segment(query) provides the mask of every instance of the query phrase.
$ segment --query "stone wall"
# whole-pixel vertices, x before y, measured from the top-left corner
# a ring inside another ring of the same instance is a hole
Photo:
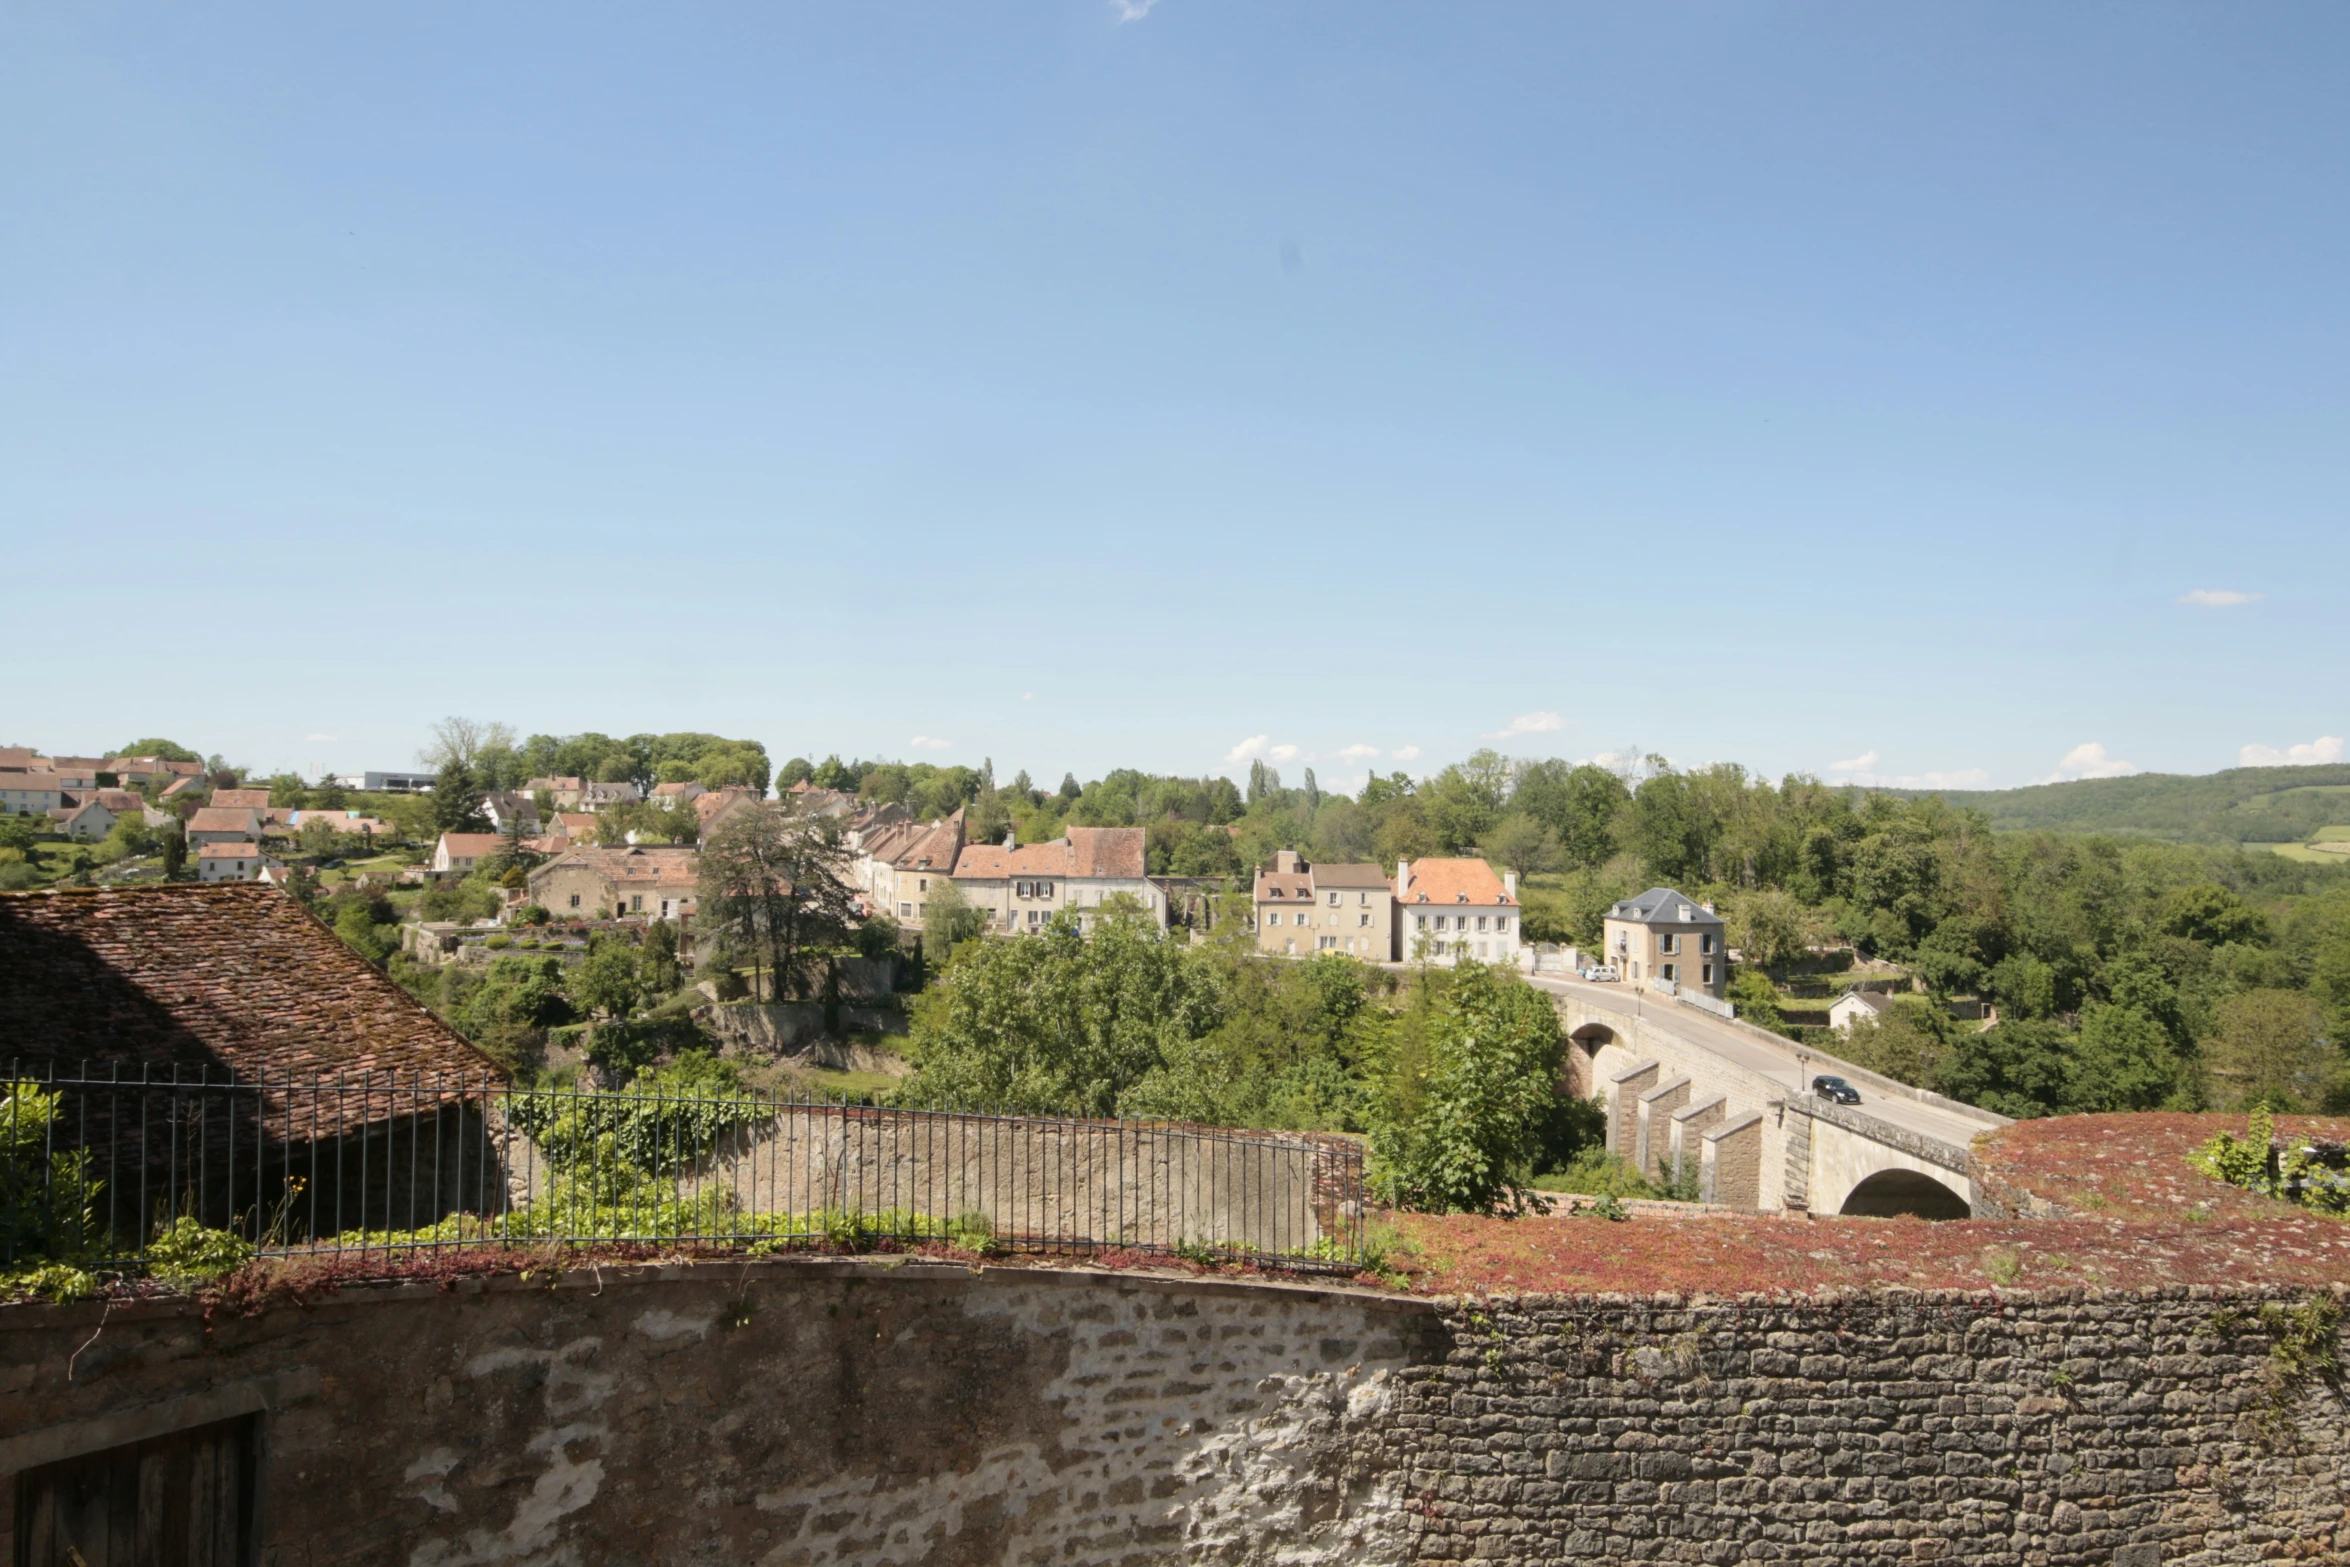
[[[0,1309],[0,1475],[252,1411],[261,1418],[262,1563],[890,1563],[1407,1562],[1986,1563],[2041,1567],[2343,1560],[2349,1551],[2343,1406],[2319,1377],[2285,1378],[2258,1299],[2183,1288],[2150,1295],[1889,1295],[1780,1303],[1603,1297],[1440,1303],[1341,1289],[909,1263],[793,1260],[623,1269],[355,1290],[246,1317],[182,1303]],[[2307,1319],[2316,1360],[2339,1352],[2331,1320]]]
[[[2256,1302],[2184,1287],[2157,1295],[1871,1297],[1798,1304],[1659,1302],[1622,1298],[1536,1300],[1453,1311],[1445,1358],[1407,1371],[1389,1414],[1387,1461],[1412,1499],[1420,1560],[1689,1562],[1984,1563],[2050,1567],[2350,1559],[2350,1455],[2341,1400],[2321,1378],[2285,1379]],[[2313,1347],[2337,1356],[2338,1332],[2327,1330]]]

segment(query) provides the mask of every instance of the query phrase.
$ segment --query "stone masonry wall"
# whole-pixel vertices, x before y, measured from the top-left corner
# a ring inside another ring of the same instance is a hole
[[[2152,1295],[1883,1295],[1791,1302],[1592,1297],[1441,1303],[1339,1289],[910,1262],[790,1260],[634,1268],[353,1290],[247,1317],[181,1303],[0,1309],[0,1476],[253,1410],[262,1417],[262,1567],[331,1562],[483,1567],[495,1563],[1005,1564],[1547,1562],[2114,1565],[2350,1560],[2350,1443],[2324,1368],[2340,1350],[2331,1317],[2307,1317],[2300,1379],[2273,1350],[2296,1335],[2258,1299],[2183,1288]]]
[[[1806,1304],[1674,1304],[1622,1298],[1545,1299],[1456,1310],[1446,1358],[1408,1371],[1390,1413],[1388,1456],[1415,1508],[1419,1559],[1505,1562],[1920,1563],[1941,1561],[2067,1567],[2350,1559],[2350,1454],[2343,1402],[2322,1378],[2284,1379],[2256,1303],[2183,1288],[2157,1296],[1879,1297]],[[2336,1331],[2311,1344],[2321,1356],[2339,1354]]]

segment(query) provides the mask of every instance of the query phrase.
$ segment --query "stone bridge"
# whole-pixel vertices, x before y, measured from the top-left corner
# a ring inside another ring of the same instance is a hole
[[[1608,1146],[1654,1179],[1677,1171],[1694,1174],[1706,1199],[1745,1210],[1959,1218],[1975,1214],[1980,1201],[1970,1149],[1973,1137],[2008,1123],[2006,1119],[1807,1050],[1784,1037],[1630,987],[1536,978],[1534,983],[1552,994],[1572,1044],[1567,1070],[1575,1093],[1600,1097],[1606,1112]],[[1823,1073],[1843,1076],[1863,1093],[1860,1107],[1835,1105],[1811,1095],[1808,1080]]]

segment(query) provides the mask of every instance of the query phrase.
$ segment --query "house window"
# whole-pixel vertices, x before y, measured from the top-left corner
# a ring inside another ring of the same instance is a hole
[[[630,906],[632,911],[641,912],[643,907],[642,895],[631,895]]]
[[[1018,882],[1015,886],[1015,896],[1025,899],[1031,897],[1031,884],[1026,882]]]
[[[1339,906],[1341,899],[1341,895],[1336,892],[1331,892],[1328,896],[1328,905],[1334,908]]]
[[[1368,927],[1371,922],[1371,916],[1367,911],[1359,916],[1359,926]]]
[[[1042,882],[1037,884],[1037,897],[1044,899],[1050,899],[1053,895],[1053,884],[1049,882]]]
[[[575,909],[581,906],[581,896],[577,893],[569,894],[568,906]]]
[[[1670,983],[1676,979],[1677,964],[1662,964],[1660,968],[1660,977]]]
[[[927,892],[927,878],[918,878],[918,891]]]
[[[1417,926],[1420,930],[1424,931],[1428,929],[1429,923],[1428,917],[1424,915],[1415,916]]]
[[[1702,982],[1709,986],[1714,982],[1714,965],[1707,963],[1702,965]]]
[[[1710,954],[1714,952],[1715,948],[1713,935],[1709,933],[1701,935],[1700,951],[1704,954]]]
[[[1478,916],[1476,919],[1476,929],[1480,932],[1484,932],[1488,927],[1488,916]]]
[[[1678,936],[1674,934],[1665,934],[1660,939],[1659,950],[1664,953],[1678,953]]]
[[[1506,916],[1498,916],[1494,925],[1497,932],[1506,935],[1510,929],[1510,918]]]
[[[911,918],[913,913],[913,905],[909,902],[900,902],[899,907],[901,918]]]

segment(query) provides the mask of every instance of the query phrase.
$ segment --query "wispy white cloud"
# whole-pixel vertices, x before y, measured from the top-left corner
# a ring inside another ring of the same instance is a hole
[[[1265,753],[1270,743],[1269,734],[1261,734],[1242,740],[1227,753],[1223,763],[1226,767],[1237,766],[1261,758]]]
[[[1562,715],[1555,712],[1539,711],[1518,715],[1502,728],[1496,731],[1485,733],[1482,738],[1493,740],[1510,739],[1532,734],[1556,732],[1566,726]]]
[[[1297,746],[1289,744],[1279,744],[1271,747],[1266,753],[1269,760],[1279,763],[1294,762],[1302,754]]]
[[[1421,748],[1416,745],[1406,745],[1392,750],[1389,754],[1393,760],[1407,762],[1418,759],[1423,753]]]
[[[332,735],[313,733],[305,737],[306,743],[332,743],[337,741],[338,737]]]
[[[1855,758],[1831,763],[1827,772],[1839,782],[1866,788],[1953,790],[1983,788],[1991,782],[1989,772],[1981,767],[1953,770],[1935,770],[1914,774],[1886,774],[1876,771],[1882,759],[1880,752],[1872,747]]]
[[[920,735],[916,735],[908,742],[912,748],[920,750],[944,750],[952,748],[953,743],[950,739]]]
[[[1381,754],[1378,748],[1365,744],[1358,743],[1348,745],[1335,753],[1339,759],[1351,763],[1376,758]]]
[[[1027,691],[1022,693],[1021,701],[1033,701],[1036,694],[1032,691]]]
[[[1158,0],[1108,0],[1117,24],[1122,25],[1140,21],[1149,15]]]
[[[2342,737],[2321,737],[2311,742],[2291,745],[2282,749],[2255,743],[2243,745],[2239,755],[2239,765],[2248,767],[2297,766],[2336,763],[2343,759],[2346,744]]]
[[[2127,776],[2141,770],[2133,763],[2112,756],[2101,742],[2086,742],[2067,752],[2050,775],[2038,781],[2046,783]]]
[[[2259,601],[2264,598],[2264,594],[2230,590],[2208,589],[2196,589],[2179,596],[2177,603],[2209,608],[2232,607]]]

